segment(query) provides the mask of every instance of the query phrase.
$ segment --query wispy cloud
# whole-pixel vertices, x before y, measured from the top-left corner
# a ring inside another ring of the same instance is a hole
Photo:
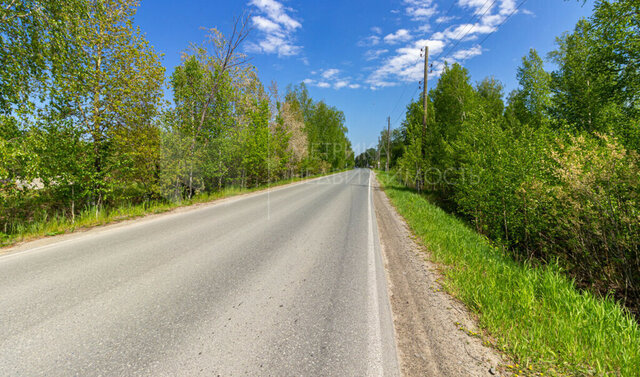
[[[373,50],[368,50],[365,54],[365,60],[370,61],[376,60],[389,51],[390,50],[384,49],[371,49]]]
[[[336,68],[326,69],[312,72],[312,75],[321,77],[317,78],[318,79],[308,78],[302,81],[309,86],[315,86],[321,88],[333,88],[337,90],[344,88],[357,89],[361,87],[361,85],[357,83],[353,83],[351,77],[344,77],[341,70]]]
[[[345,80],[340,80],[335,83],[334,86],[336,89],[340,89],[349,85],[349,81]]]
[[[336,76],[340,71],[339,69],[331,68],[332,69],[327,69],[322,72],[321,76],[325,79],[330,79]]]
[[[498,27],[511,15],[517,13],[516,0],[498,0],[494,1],[478,0],[455,0],[460,13],[469,15],[461,17],[439,12],[434,0],[403,0],[404,9],[407,17],[416,24],[412,27],[406,27],[384,37],[386,44],[399,43],[404,45],[394,50],[387,58],[381,60],[378,66],[370,67],[371,72],[365,82],[373,89],[396,85],[400,83],[421,80],[423,73],[423,64],[420,54],[420,47],[428,44],[433,65],[431,75],[438,76],[443,69],[445,58],[448,62],[463,61],[481,55],[484,49],[478,44],[469,47],[468,42],[476,39],[480,36],[496,32]],[[368,61],[376,60],[382,55],[367,50],[363,57]],[[469,19],[464,23],[455,23],[458,18]],[[437,17],[434,24],[426,22],[432,17]],[[432,31],[431,26],[437,29]],[[449,24],[445,29],[445,24]]]
[[[261,40],[257,42],[247,43],[247,49],[251,52],[270,54],[276,54],[279,56],[287,56],[298,55],[302,48],[294,43],[294,34],[296,30],[302,27],[301,23],[290,16],[287,12],[292,10],[284,7],[280,2],[274,0],[250,0],[249,5],[258,9],[259,14],[251,18],[254,27],[261,32]]]
[[[406,7],[405,8],[405,14],[415,21],[423,21],[428,19],[432,16],[437,12],[437,6],[433,0],[404,0],[403,3]]]
[[[439,40],[427,40],[423,39],[414,41],[409,45],[399,48],[395,51],[395,55],[391,56],[383,61],[380,67],[374,70],[366,81],[372,88],[392,86],[397,85],[398,81],[416,81],[421,78],[423,66],[421,56],[421,49],[426,45],[435,54],[442,52],[445,45],[443,41]]]
[[[534,17],[536,16],[535,13],[528,9],[521,9],[521,13],[527,15],[532,16],[530,17]]]
[[[412,37],[410,33],[407,29],[400,29],[395,32],[389,34],[384,37],[384,42],[388,44],[395,44],[400,42],[404,42],[410,40]]]
[[[439,24],[447,23],[457,18],[455,16],[451,16],[443,15],[445,16],[441,16],[436,19],[436,23]]]
[[[482,54],[482,49],[480,45],[476,45],[468,49],[464,49],[458,50],[452,55],[452,58],[457,61],[462,61],[468,59],[472,57],[477,56]]]
[[[381,39],[378,35],[373,35],[366,37],[358,41],[358,46],[361,47],[368,47],[375,46],[379,44]]]
[[[471,40],[477,38],[476,34],[485,34],[493,32],[497,29],[493,26],[479,23],[473,24],[464,24],[456,25],[452,26],[441,32],[434,33],[431,37],[435,39],[448,40]]]

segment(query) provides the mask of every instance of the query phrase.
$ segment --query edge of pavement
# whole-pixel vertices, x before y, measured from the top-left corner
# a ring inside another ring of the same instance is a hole
[[[377,311],[377,317],[374,322],[370,319],[370,330],[373,325],[377,326],[380,332],[377,337],[381,343],[377,345],[378,361],[383,370],[374,371],[376,375],[393,376],[401,376],[400,361],[400,355],[397,342],[398,336],[395,326],[391,300],[390,282],[387,267],[387,260],[383,253],[383,246],[380,234],[380,229],[374,195],[376,184],[375,171],[369,169],[367,202],[369,213],[369,240],[368,263],[369,269],[368,274],[369,288],[375,292],[370,292],[370,297],[379,299],[370,304],[371,310]]]
[[[495,350],[483,344],[481,339],[473,335],[480,332],[473,317],[462,303],[456,300],[442,289],[440,281],[442,277],[438,265],[430,261],[428,250],[415,241],[415,237],[386,195],[372,172],[375,209],[385,272],[386,273],[396,339],[399,368],[403,376],[484,376],[499,375],[498,367],[505,362],[502,355]]]

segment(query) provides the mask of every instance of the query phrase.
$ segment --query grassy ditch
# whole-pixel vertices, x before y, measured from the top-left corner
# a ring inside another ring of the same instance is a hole
[[[444,278],[443,284],[446,290],[462,302],[476,315],[487,340],[514,359],[514,364],[503,367],[516,375],[527,376],[555,375],[640,376],[640,327],[633,317],[613,300],[600,298],[588,292],[580,291],[556,266],[538,267],[515,262],[502,248],[492,244],[487,238],[477,233],[459,219],[434,205],[424,196],[407,188],[389,173],[379,172],[378,178],[390,200],[429,251],[432,260],[440,265]]]
[[[106,207],[98,208],[92,207],[86,208],[76,215],[74,220],[64,215],[56,215],[13,225],[13,231],[7,235],[0,233],[0,247],[10,246],[16,243],[48,236],[53,236],[116,222],[142,217],[146,215],[166,212],[180,207],[184,207],[200,203],[205,203],[221,199],[266,189],[267,184],[252,188],[228,187],[216,192],[200,194],[190,199],[179,202],[165,201],[151,201],[135,205],[129,204],[110,208]],[[274,187],[336,173],[338,172],[325,173],[303,178],[293,178],[272,183],[268,187]]]

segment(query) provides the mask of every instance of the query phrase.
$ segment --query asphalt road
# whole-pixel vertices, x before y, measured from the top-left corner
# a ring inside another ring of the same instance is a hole
[[[363,376],[398,375],[395,339],[373,204],[370,171],[361,169],[231,200],[211,206],[140,220],[124,226],[106,227],[44,245],[0,255],[0,376],[184,375]]]

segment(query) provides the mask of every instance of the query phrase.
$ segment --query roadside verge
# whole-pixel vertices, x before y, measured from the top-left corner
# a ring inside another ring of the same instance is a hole
[[[438,208],[421,195],[403,185],[391,175],[381,171],[378,176],[387,196],[417,237],[418,244],[427,248],[429,259],[436,264],[443,277],[442,286],[454,297],[462,302],[476,318],[482,331],[471,331],[515,361],[505,365],[497,372],[509,372],[521,376],[565,376],[569,375],[602,376],[640,376],[640,327],[633,317],[615,302],[578,290],[569,278],[553,266],[537,267],[515,262],[508,253],[468,227],[464,222]]]
[[[475,335],[478,331],[474,322],[462,304],[456,301],[441,289],[440,280],[441,276],[436,266],[425,257],[424,248],[416,243],[404,221],[398,214],[380,187],[378,181],[374,180],[374,200],[380,238],[387,274],[401,370],[403,376],[489,376],[491,370],[495,372],[502,361],[500,355],[492,349],[483,344],[482,340]]]

